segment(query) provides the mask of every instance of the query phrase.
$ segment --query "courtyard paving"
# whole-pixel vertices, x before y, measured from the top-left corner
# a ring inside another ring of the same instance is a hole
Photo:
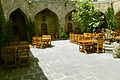
[[[59,41],[53,41],[52,43],[53,47],[44,49],[34,49],[32,48],[31,50],[34,56],[38,58],[39,60],[38,64],[42,69],[45,75],[47,76],[48,80],[120,80],[120,75],[119,77],[120,69],[120,59],[114,59],[110,53],[110,52],[98,54],[96,53],[92,53],[87,55],[81,52],[79,52],[78,45],[76,44],[71,43],[67,40],[63,40]]]
[[[81,52],[79,52],[78,45],[76,44],[71,43],[67,40],[61,40],[57,41],[52,41],[52,47],[47,48],[43,49],[31,48],[31,53],[30,57],[31,63],[29,67],[20,67],[19,65],[15,68],[6,70],[4,65],[1,65],[0,68],[0,80],[120,80],[120,75],[119,77],[120,69],[120,59],[114,59],[111,53],[113,52],[108,52],[99,54],[95,53],[91,53],[87,55],[85,53]]]

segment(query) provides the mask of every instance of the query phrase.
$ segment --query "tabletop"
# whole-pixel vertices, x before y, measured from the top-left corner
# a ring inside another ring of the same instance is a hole
[[[97,40],[95,39],[91,39],[87,40],[83,40],[79,41],[81,43],[92,42],[97,42]]]

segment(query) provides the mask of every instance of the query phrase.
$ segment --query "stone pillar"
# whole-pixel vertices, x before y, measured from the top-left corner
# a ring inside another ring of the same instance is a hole
[[[61,29],[62,27],[65,32],[65,17],[64,17],[60,19],[59,22],[60,27],[59,32],[59,39],[61,35]]]

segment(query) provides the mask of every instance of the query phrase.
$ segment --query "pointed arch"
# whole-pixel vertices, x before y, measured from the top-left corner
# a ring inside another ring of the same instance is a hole
[[[12,29],[12,33],[14,37],[13,41],[14,40],[17,38],[17,40],[24,41],[28,40],[27,37],[27,28],[26,21],[27,19],[26,15],[22,12],[20,8],[17,8],[16,10],[11,13],[9,17],[10,21],[12,21],[13,24]]]
[[[61,16],[57,15],[57,12],[56,12],[51,9],[47,8],[42,8],[44,9],[39,10],[36,12],[35,13],[35,17],[37,16],[36,15],[43,11],[47,9],[56,14],[58,18],[59,21],[60,17]],[[34,19],[35,19],[35,18],[34,18]]]
[[[19,9],[27,21],[27,18],[28,20],[26,12],[21,8],[17,7],[15,7],[11,9],[8,13],[8,20],[10,16],[14,11],[15,11]]]

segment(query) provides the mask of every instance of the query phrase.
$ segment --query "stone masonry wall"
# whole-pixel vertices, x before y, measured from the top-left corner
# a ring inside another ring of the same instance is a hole
[[[23,11],[24,15],[24,18],[25,16],[27,20],[29,17],[33,20],[34,20],[36,15],[43,10],[47,8],[53,12],[58,16],[58,22],[60,26],[61,27],[65,27],[65,17],[66,17],[68,13],[75,9],[74,2],[70,2],[65,5],[66,4],[62,1],[33,1],[30,3],[29,4],[28,0],[1,0],[4,12],[4,13],[6,20],[9,20],[9,17],[12,12],[19,8]],[[104,14],[105,10],[109,7],[107,6],[110,6],[110,2],[95,2],[94,4],[96,5],[96,9],[98,9],[102,11]],[[118,2],[114,2],[113,4],[114,10],[115,8],[115,13],[119,12],[120,10],[120,1],[116,1]]]

